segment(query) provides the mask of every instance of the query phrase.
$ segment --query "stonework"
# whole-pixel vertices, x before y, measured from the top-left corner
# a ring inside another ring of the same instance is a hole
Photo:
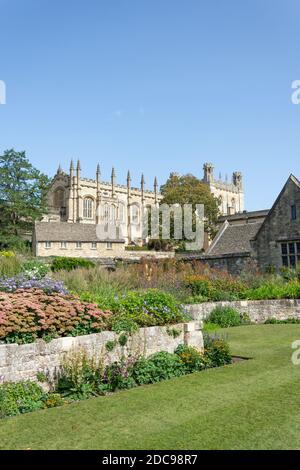
[[[214,308],[218,306],[228,306],[234,308],[239,312],[248,316],[251,322],[258,323],[264,323],[267,319],[274,318],[281,320],[292,318],[300,319],[300,299],[284,299],[280,300],[240,301],[209,302],[199,304],[195,304],[187,306],[187,310],[192,316],[195,321],[202,321],[208,317]]]
[[[0,382],[28,380],[37,381],[37,373],[42,372],[51,380],[58,374],[63,357],[67,354],[76,351],[85,350],[90,357],[97,357],[102,359],[104,364],[108,364],[130,355],[136,357],[142,356],[147,357],[159,351],[165,351],[173,353],[179,344],[184,344],[193,346],[203,351],[203,338],[200,321],[194,321],[169,326],[161,326],[141,328],[136,333],[129,337],[126,346],[121,347],[118,343],[118,335],[110,330],[99,333],[82,336],[55,339],[48,343],[42,340],[38,340],[33,343],[24,345],[10,344],[0,344]],[[116,346],[113,351],[108,352],[105,345],[109,341],[116,341]],[[176,329],[179,334],[175,339],[173,335],[171,329]]]
[[[203,181],[208,185],[212,194],[216,197],[220,199],[220,203],[219,207],[221,215],[228,215],[243,212],[244,208],[244,193],[242,179],[242,174],[239,172],[234,172],[232,175],[232,181],[230,182],[221,180],[221,177],[217,180],[214,175],[214,166],[210,163],[205,163],[203,167],[204,173]]]
[[[225,266],[228,271],[234,274],[240,272],[243,262],[246,258],[254,260],[263,272],[269,267],[278,270],[283,267],[295,268],[300,261],[300,181],[291,174],[270,211],[258,211],[251,213],[238,214],[234,216],[222,217],[222,224],[215,238],[205,254],[206,260],[209,264],[218,267]]]
[[[295,267],[300,260],[300,182],[292,174],[286,183],[261,227],[252,242],[253,255],[257,260],[262,269],[272,266],[278,269],[283,266]]]

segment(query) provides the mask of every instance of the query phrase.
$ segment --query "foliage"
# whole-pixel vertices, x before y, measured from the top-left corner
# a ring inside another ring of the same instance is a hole
[[[112,321],[112,330],[116,332],[117,333],[127,332],[127,333],[131,334],[137,331],[138,330],[138,326],[136,322],[129,318],[122,318],[114,317]]]
[[[229,345],[223,337],[216,335],[212,335],[204,334],[204,340],[205,356],[207,360],[210,367],[217,367],[232,363],[232,357],[230,352]]]
[[[25,152],[17,152],[12,149],[4,152],[0,157],[0,244],[6,247],[20,247],[25,244],[24,239],[24,235],[32,230],[34,221],[40,218],[47,210],[47,192],[49,185],[49,178],[31,165],[26,157]]]
[[[192,295],[203,301],[208,301],[235,300],[244,296],[247,288],[243,282],[229,274],[220,272],[217,276],[205,275],[192,275],[185,278],[185,284],[191,291]]]
[[[174,338],[176,338],[181,335],[181,330],[176,328],[171,328],[167,327],[166,331],[168,335]]]
[[[114,350],[116,345],[115,341],[110,340],[106,342],[105,347],[108,352],[110,352]]]
[[[258,287],[254,289],[249,289],[246,294],[247,299],[252,300],[277,299],[282,299],[286,298],[291,299],[295,299],[300,298],[300,282],[296,279],[291,280],[286,283],[282,278],[277,277],[266,280]]]
[[[148,289],[150,290],[140,292],[130,291],[123,295],[114,299],[109,308],[116,314],[116,319],[118,320],[130,319],[140,326],[151,326],[169,324],[182,322],[187,320],[187,316],[184,309],[184,306],[178,303],[178,302],[172,295],[165,292],[154,289]],[[99,304],[101,307],[101,302]]]
[[[104,368],[100,360],[96,360],[95,356],[89,357],[84,350],[77,350],[67,355],[62,361],[60,374],[56,389],[62,396],[74,400],[79,400],[88,398],[92,396],[100,395],[104,393],[104,389],[102,385],[102,376]]]
[[[208,362],[204,354],[200,352],[197,348],[189,346],[183,345],[179,345],[175,352],[179,357],[185,371],[185,373],[192,373],[203,369],[207,367],[209,363]]]
[[[184,374],[184,369],[180,358],[177,354],[173,354],[166,352],[162,351],[154,354],[147,359],[145,358],[140,358],[134,365],[132,369],[131,374],[136,384],[140,385],[153,383],[172,378],[180,376]]]
[[[19,258],[15,256],[0,256],[0,277],[13,276],[20,273],[22,268],[22,264]]]
[[[0,251],[0,257],[2,257],[11,258],[16,256],[14,252],[10,250],[3,250],[5,251]]]
[[[13,416],[33,411],[40,409],[62,405],[64,403],[61,397],[56,394],[48,394],[36,383],[29,381],[22,381],[24,382],[12,383],[10,382],[0,385],[0,419],[9,416]]]
[[[30,279],[41,279],[45,277],[48,273],[50,270],[50,265],[35,259],[30,259],[23,262],[22,267],[22,271],[27,278]]]
[[[181,176],[174,173],[171,173],[166,183],[161,188],[161,193],[163,197],[161,204],[179,204],[182,206],[185,204],[192,204],[194,212],[197,204],[203,204],[204,206],[206,222],[205,227],[206,231],[212,236],[214,236],[216,232],[216,224],[219,213],[218,207],[219,203],[218,199],[211,194],[209,187],[200,180],[194,176],[189,174]],[[193,224],[195,229],[195,218]]]
[[[56,272],[62,270],[71,271],[78,268],[91,268],[95,266],[95,264],[91,261],[83,258],[67,257],[55,257],[52,262],[51,267],[52,271]]]
[[[239,312],[235,309],[231,307],[227,306],[216,306],[212,311],[209,316],[208,321],[212,323],[216,324],[223,328],[238,326],[241,324],[241,316]]]
[[[41,279],[29,278],[27,273],[23,273],[11,278],[0,278],[0,291],[10,292],[14,292],[20,289],[38,289],[43,291],[48,294],[56,293],[63,294],[68,294],[68,292],[65,288],[62,282],[55,280],[46,277]]]
[[[111,312],[101,310],[94,304],[83,302],[71,295],[65,295],[57,293],[49,295],[38,289],[26,290],[22,288],[13,293],[0,293],[0,340],[9,343],[18,343],[20,344],[32,342],[37,338],[41,338],[47,341],[57,337],[68,336],[76,336],[98,332],[106,329],[112,315]]]
[[[290,317],[286,319],[282,319],[270,318],[266,319],[264,323],[267,324],[300,324],[300,318],[299,318]]]

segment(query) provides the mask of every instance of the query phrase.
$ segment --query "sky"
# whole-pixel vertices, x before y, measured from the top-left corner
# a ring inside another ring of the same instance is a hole
[[[291,102],[292,82],[300,79],[299,30],[300,0],[4,0],[0,0],[0,80],[6,84],[6,104],[0,104],[0,153],[7,149],[25,150],[28,158],[40,170],[52,176],[60,163],[68,171],[70,159],[80,159],[83,176],[93,178],[99,161],[103,180],[109,180],[112,164],[115,168],[118,183],[125,184],[127,169],[131,170],[133,186],[138,186],[143,171],[147,190],[152,188],[154,175],[162,185],[171,171],[202,177],[204,161],[214,163],[216,177],[229,175],[236,170],[243,172],[246,210],[270,208],[290,172],[300,177],[299,158],[300,106]]]

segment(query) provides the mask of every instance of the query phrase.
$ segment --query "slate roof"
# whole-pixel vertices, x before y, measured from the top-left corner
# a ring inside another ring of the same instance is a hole
[[[225,220],[232,221],[244,220],[260,218],[264,218],[268,215],[269,211],[269,209],[265,209],[267,210],[247,211],[237,213],[230,215],[224,215],[219,217],[218,222],[224,222]]]
[[[251,252],[251,247],[250,240],[254,238],[262,224],[262,222],[258,222],[239,224],[232,225],[225,221],[206,253],[208,255],[222,255],[242,253],[247,253]]]
[[[35,238],[37,242],[43,242],[47,241],[56,242],[64,241],[68,242],[74,242],[78,241],[83,242],[92,242],[109,241],[117,243],[124,243],[124,239],[118,239],[114,240],[108,239],[99,239],[96,232],[97,224],[86,224],[62,222],[36,222],[35,227]]]

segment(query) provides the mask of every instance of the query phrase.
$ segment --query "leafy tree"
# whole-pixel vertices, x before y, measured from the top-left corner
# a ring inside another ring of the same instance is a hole
[[[166,183],[161,188],[161,192],[163,196],[163,199],[161,203],[172,204],[179,204],[182,206],[185,204],[192,204],[194,211],[196,208],[196,204],[204,204],[205,224],[205,230],[212,238],[216,233],[216,224],[219,213],[219,200],[212,195],[208,186],[196,177],[190,174],[184,175],[181,176],[175,173],[171,173]],[[195,218],[192,224],[195,225]]]
[[[0,157],[0,243],[2,246],[15,247],[20,247],[25,244],[25,236],[32,231],[35,220],[40,218],[43,213],[47,212],[47,192],[49,185],[49,178],[38,170],[30,163],[26,157],[25,152],[17,152],[13,149],[4,152]]]

